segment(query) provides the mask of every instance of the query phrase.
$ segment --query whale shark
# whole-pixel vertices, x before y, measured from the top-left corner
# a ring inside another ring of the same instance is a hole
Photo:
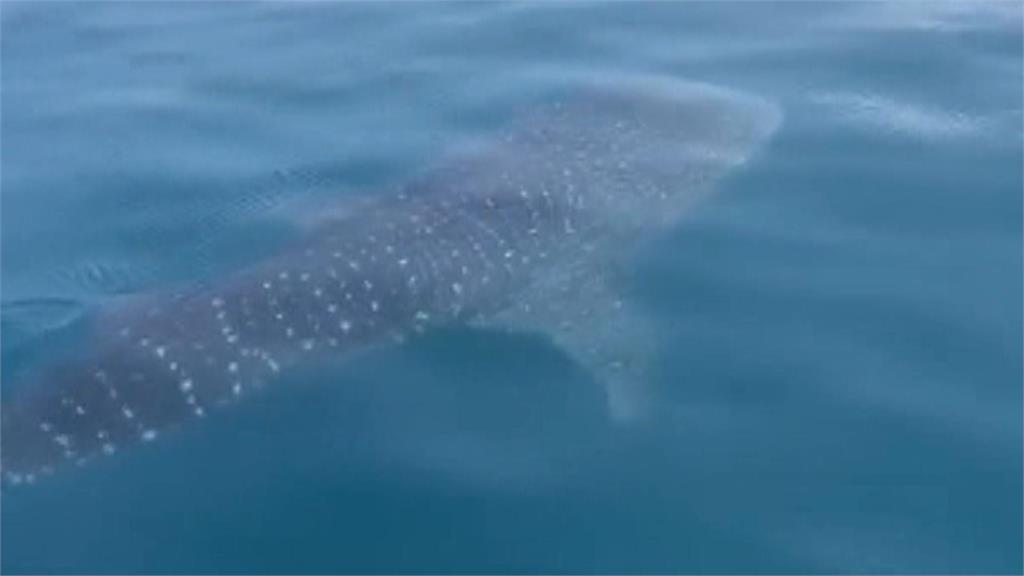
[[[714,85],[662,77],[591,78],[536,104],[492,137],[451,154],[389,189],[324,211],[327,215],[303,236],[266,259],[223,276],[202,280],[184,289],[157,290],[97,314],[85,346],[42,367],[4,403],[0,421],[0,464],[6,485],[32,482],[61,468],[156,439],[193,419],[212,417],[278,379],[280,373],[319,359],[340,359],[442,327],[458,325],[541,334],[591,375],[603,390],[609,421],[627,424],[644,418],[653,402],[650,370],[658,347],[653,320],[630,301],[623,287],[623,269],[647,239],[679,222],[695,202],[711,193],[724,175],[746,163],[777,129],[782,114],[774,104],[754,95]]]

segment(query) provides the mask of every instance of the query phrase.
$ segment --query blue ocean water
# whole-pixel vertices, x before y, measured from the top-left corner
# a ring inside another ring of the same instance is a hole
[[[636,300],[656,317],[665,336],[654,385],[660,418],[626,430],[608,422],[594,379],[540,337],[452,329],[343,363],[289,375],[258,398],[148,445],[2,494],[1,570],[10,572],[149,573],[389,572],[1020,573],[1022,569],[1022,8],[1020,3],[338,3],[3,3],[0,9],[0,105],[3,379],[6,396],[25,370],[83,346],[90,315],[142,293],[216,277],[262,259],[300,234],[311,207],[399,183],[459,142],[489,135],[533,97],[570,74],[647,74],[701,81],[757,95],[778,105],[784,118],[773,140],[636,261],[630,278]],[[439,454],[452,444],[473,449]]]

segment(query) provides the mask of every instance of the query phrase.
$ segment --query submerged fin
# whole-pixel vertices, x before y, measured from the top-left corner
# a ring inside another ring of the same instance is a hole
[[[622,291],[618,289],[611,274],[593,274],[567,273],[568,279],[560,275],[535,288],[519,305],[485,324],[509,330],[536,332],[549,337],[558,348],[589,373],[604,388],[609,415],[614,421],[626,423],[642,419],[650,411],[651,368],[657,353],[657,338],[653,320],[623,297]]]

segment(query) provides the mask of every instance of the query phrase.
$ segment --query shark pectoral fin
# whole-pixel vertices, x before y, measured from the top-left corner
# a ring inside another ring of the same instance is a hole
[[[649,413],[651,405],[652,366],[656,355],[656,348],[653,327],[649,319],[617,301],[607,301],[608,306],[590,310],[588,315],[579,322],[560,326],[550,331],[553,341],[570,357],[589,372],[605,391],[610,416],[614,421],[626,423],[638,421]]]
[[[542,289],[534,296],[499,318],[500,325],[506,329],[537,332],[547,335],[558,348],[589,373],[605,390],[610,418],[616,422],[627,423],[643,419],[651,409],[652,368],[657,352],[657,338],[653,320],[621,297],[604,277],[568,283],[555,290]]]

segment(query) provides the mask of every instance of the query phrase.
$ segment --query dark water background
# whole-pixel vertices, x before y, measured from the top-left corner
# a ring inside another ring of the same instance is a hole
[[[452,330],[348,362],[291,375],[258,399],[151,445],[2,495],[3,572],[1006,572],[1022,571],[1021,3],[868,3],[392,4],[2,3],[2,197],[3,379],[10,387],[22,370],[80,346],[90,312],[144,291],[212,277],[261,259],[297,235],[311,205],[397,183],[466,137],[485,135],[565,73],[648,73],[705,81],[760,95],[780,105],[785,118],[773,142],[636,262],[632,285],[638,302],[658,317],[666,338],[656,371],[661,418],[628,432],[607,423],[596,383],[540,338]]]

